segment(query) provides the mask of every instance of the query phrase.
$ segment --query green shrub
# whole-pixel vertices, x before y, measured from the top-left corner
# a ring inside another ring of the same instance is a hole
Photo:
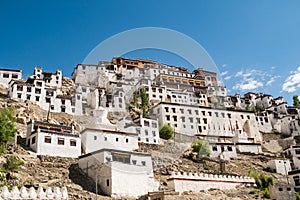
[[[173,138],[174,134],[174,130],[173,129],[170,125],[167,124],[165,125],[161,128],[159,132],[160,136],[160,138],[168,140],[172,138]]]
[[[201,140],[196,139],[192,144],[192,146],[191,146],[194,152],[198,153],[198,155],[200,155],[209,156],[211,153],[209,146],[209,144]]]

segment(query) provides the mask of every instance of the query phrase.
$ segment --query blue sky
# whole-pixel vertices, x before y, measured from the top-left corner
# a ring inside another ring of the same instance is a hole
[[[252,91],[269,93],[275,96],[282,96],[290,102],[293,95],[298,95],[300,86],[300,32],[300,1],[257,0],[249,1],[230,0],[226,1],[205,0],[177,1],[120,1],[54,1],[33,1],[29,0],[7,1],[1,0],[0,13],[0,68],[23,68],[25,76],[31,74],[34,66],[39,66],[48,71],[54,71],[58,68],[63,70],[65,76],[70,76],[75,66],[83,61],[89,52],[102,41],[113,35],[130,29],[142,27],[160,27],[172,29],[185,34],[194,39],[203,46],[213,59],[222,75],[222,79],[230,94]],[[126,57],[137,57],[153,59],[167,64],[188,66],[185,60],[166,52],[146,50],[127,53]]]

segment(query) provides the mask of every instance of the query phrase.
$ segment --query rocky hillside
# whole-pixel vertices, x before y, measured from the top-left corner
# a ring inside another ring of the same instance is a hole
[[[20,145],[17,145],[16,154],[19,158],[24,160],[25,164],[18,173],[15,174],[19,181],[19,185],[34,186],[67,186],[70,195],[70,199],[95,199],[95,186],[92,180],[82,173],[77,164],[77,159],[58,158],[48,157],[37,157],[35,154],[24,147],[24,139],[26,135],[26,126],[27,122],[34,119],[44,121],[47,119],[48,112],[42,109],[34,103],[29,101],[16,100],[12,100],[2,95],[0,98],[0,108],[9,106],[16,108],[16,115],[19,141]],[[201,160],[197,159],[196,155],[190,150],[190,144],[180,143],[175,143],[172,141],[164,141],[163,145],[152,145],[140,144],[140,148],[138,151],[151,153],[153,160],[155,178],[161,182],[161,187],[167,190],[166,180],[172,171],[181,171],[197,173],[220,173],[220,161],[217,159],[208,158]],[[277,182],[286,183],[286,177],[276,174],[268,172],[268,161],[275,158],[282,158],[280,152],[296,142],[291,138],[281,138],[277,134],[270,135],[264,135],[265,142],[263,147],[266,153],[261,155],[243,154],[239,154],[237,158],[226,161],[225,166],[226,171],[222,173],[233,175],[247,175],[250,167],[252,166],[257,170],[273,176]],[[186,193],[180,196],[175,193],[169,193],[164,197],[167,199],[233,199],[255,199],[255,195],[249,194],[254,188],[239,188],[236,190],[230,190],[226,191],[214,190],[196,193]],[[63,113],[50,113],[49,118],[49,122],[54,123],[62,123],[69,126],[72,122],[76,124],[76,130],[79,132],[92,118],[88,116],[80,117],[76,117]],[[98,199],[111,199],[111,198],[103,196],[98,196]],[[0,159],[3,164],[6,155]],[[70,81],[70,89],[72,85]],[[66,88],[66,95],[68,90]]]

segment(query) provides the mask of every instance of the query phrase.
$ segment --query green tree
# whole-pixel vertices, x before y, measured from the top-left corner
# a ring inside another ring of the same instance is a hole
[[[198,155],[202,155],[209,156],[211,153],[209,146],[209,144],[201,140],[196,139],[192,144],[192,146],[191,146],[194,152],[198,153]]]
[[[147,92],[146,94],[146,89],[143,87],[141,90],[140,94],[141,98],[141,103],[143,114],[144,118],[145,117],[149,116],[148,105],[149,107],[149,98]]]
[[[256,108],[255,107],[251,107],[248,103],[247,105],[246,103],[245,110],[248,111],[256,112]]]
[[[300,108],[300,103],[299,99],[297,95],[294,95],[293,98],[293,106],[298,107],[296,108]]]
[[[160,138],[168,140],[172,138],[173,138],[174,134],[174,130],[173,129],[170,125],[167,124],[165,125],[161,128],[159,132],[160,136]]]
[[[8,142],[14,139],[16,131],[15,113],[15,109],[11,107],[6,107],[8,108],[4,108],[0,109],[0,154],[1,154],[5,151]]]
[[[7,172],[14,172],[18,170],[18,168],[24,164],[24,161],[22,160],[17,159],[14,155],[11,155],[10,157],[5,160],[7,161],[3,164],[2,169],[2,171]]]
[[[266,198],[270,198],[270,194],[268,189],[272,184],[272,186],[274,185],[274,181],[273,177],[269,176],[266,175],[262,173],[258,173],[253,167],[251,167],[248,172],[249,177],[251,177],[255,179],[255,181],[257,188],[258,189],[263,193],[263,197]]]

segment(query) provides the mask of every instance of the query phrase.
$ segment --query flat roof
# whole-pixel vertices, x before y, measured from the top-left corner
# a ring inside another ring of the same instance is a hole
[[[10,69],[0,68],[0,71],[7,71],[18,72],[22,72],[22,70]]]
[[[124,135],[130,135],[135,136],[139,135],[137,133],[133,133],[118,131],[104,129],[96,128],[85,128],[85,129],[81,131],[81,134],[87,130],[99,131],[107,133],[115,134]]]
[[[95,154],[97,154],[103,152],[112,152],[123,153],[132,154],[139,155],[150,156],[151,158],[151,154],[149,153],[138,152],[132,151],[126,151],[122,150],[112,149],[102,148],[104,149],[97,150],[90,153],[79,156],[79,159],[82,158],[91,156]]]

